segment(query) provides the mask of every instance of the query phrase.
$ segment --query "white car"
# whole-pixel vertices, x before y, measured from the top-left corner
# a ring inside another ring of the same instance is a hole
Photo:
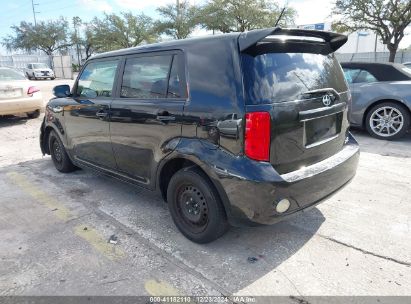
[[[55,76],[53,70],[49,68],[46,64],[42,63],[28,63],[26,67],[25,72],[26,76],[30,79],[45,79],[49,78],[53,80],[55,79]]]
[[[35,118],[39,117],[41,108],[43,107],[43,102],[42,95],[39,89],[34,85],[32,81],[27,80],[21,72],[10,68],[0,67],[0,116],[5,115],[12,115],[22,113],[26,113],[29,118]]]

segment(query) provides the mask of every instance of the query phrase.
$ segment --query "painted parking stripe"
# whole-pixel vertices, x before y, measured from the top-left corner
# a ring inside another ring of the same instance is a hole
[[[165,282],[154,280],[149,280],[145,282],[144,286],[146,291],[152,296],[178,296],[182,294],[179,291],[169,284]]]
[[[7,173],[8,178],[23,191],[37,201],[54,212],[52,213],[62,220],[66,221],[70,219],[74,219],[75,217],[70,211],[70,210],[43,191],[26,177],[18,172],[13,171]],[[89,227],[89,225],[83,225],[79,225],[74,228],[74,233],[82,238],[86,241],[93,247],[107,258],[111,260],[116,260],[125,256],[125,253],[117,246],[113,244],[109,244],[105,238],[95,230],[91,228],[84,229],[84,227]]]
[[[34,184],[30,182],[28,178],[17,172],[13,171],[7,173],[8,178],[22,190],[44,206],[53,211],[53,213],[60,219],[66,221],[74,217],[71,213],[70,210],[60,203],[55,199],[42,190]]]
[[[107,238],[105,238],[99,233],[95,229],[91,228],[87,225],[83,224],[84,225],[79,225],[74,228],[75,234],[79,236],[85,240],[96,250],[102,254],[106,257],[111,260],[117,260],[122,258],[126,255],[124,251],[119,248],[118,245],[111,244],[107,242]]]

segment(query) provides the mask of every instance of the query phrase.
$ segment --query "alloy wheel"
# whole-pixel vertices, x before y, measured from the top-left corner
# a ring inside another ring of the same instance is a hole
[[[375,110],[371,115],[369,120],[369,124],[372,131],[376,134],[382,137],[389,137],[393,136],[399,132],[400,132],[403,127],[404,123],[404,118],[401,112],[397,108],[389,106],[385,106]]]

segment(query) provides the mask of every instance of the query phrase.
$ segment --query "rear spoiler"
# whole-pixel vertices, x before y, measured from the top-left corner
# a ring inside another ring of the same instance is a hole
[[[334,52],[347,42],[348,36],[332,32],[312,30],[296,29],[284,29],[277,27],[273,28],[261,29],[256,30],[252,30],[247,32],[241,33],[238,39],[240,51],[244,51],[250,47],[265,39],[267,36],[276,35],[282,35],[295,36],[308,37],[319,38],[325,41],[321,44],[326,44],[328,53]]]

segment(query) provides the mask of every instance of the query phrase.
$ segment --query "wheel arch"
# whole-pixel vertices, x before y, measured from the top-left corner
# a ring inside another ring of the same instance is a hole
[[[49,140],[49,136],[51,132],[51,131],[55,131],[56,133],[60,138],[64,145],[65,143],[66,145],[64,136],[61,133],[58,128],[52,125],[46,125],[42,133],[41,149],[43,153],[43,154],[47,154],[50,155],[49,145],[48,144]]]
[[[226,214],[229,221],[231,217],[231,212],[230,203],[228,198],[222,186],[217,179],[214,173],[210,170],[206,164],[199,159],[192,156],[188,157],[179,153],[175,151],[172,156],[170,156],[163,160],[158,169],[157,178],[157,189],[161,194],[164,200],[167,201],[167,188],[172,176],[179,170],[183,168],[194,167],[201,171],[209,180],[219,195],[223,205]]]
[[[399,99],[387,98],[385,99],[381,99],[374,101],[368,105],[364,113],[362,121],[362,127],[365,128],[366,128],[366,119],[371,109],[375,106],[381,104],[385,102],[392,102],[402,106],[407,110],[410,115],[411,115],[411,110],[409,106],[403,101]]]

